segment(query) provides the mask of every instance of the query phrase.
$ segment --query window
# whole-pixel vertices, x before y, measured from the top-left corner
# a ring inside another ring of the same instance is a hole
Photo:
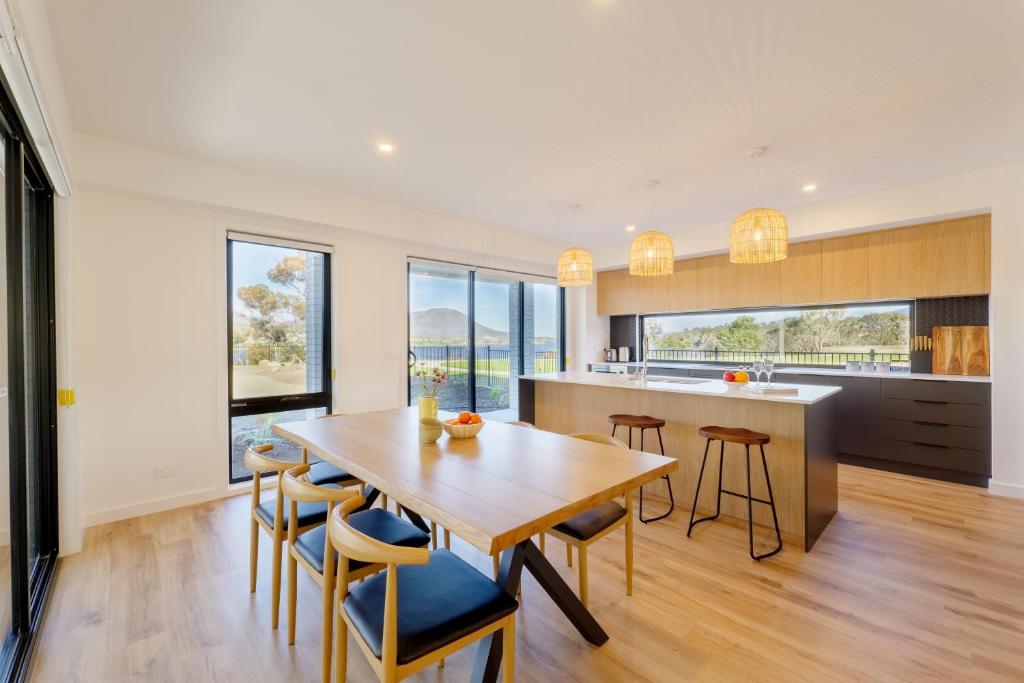
[[[767,356],[787,365],[840,366],[848,360],[887,360],[898,363],[909,363],[910,306],[907,302],[826,307],[773,309],[649,316],[642,316],[642,328],[649,337],[650,360],[717,362],[727,363],[746,362]]]
[[[518,376],[524,372],[551,372],[564,369],[563,292],[552,280],[515,273],[435,262],[417,261],[409,264],[409,360],[408,392],[410,404],[425,392],[424,384],[414,375],[417,368],[440,368],[446,371],[449,381],[439,389],[439,406],[442,410],[493,413],[500,419],[516,419],[518,412]]]
[[[273,443],[275,457],[299,460],[300,450],[274,435],[272,428],[275,423],[308,419],[326,414],[331,408],[330,319],[330,254],[301,243],[292,244],[275,240],[261,241],[256,237],[233,233],[228,240],[228,330],[230,443],[229,478],[232,484],[252,477],[243,464],[243,455],[248,446],[261,443]]]

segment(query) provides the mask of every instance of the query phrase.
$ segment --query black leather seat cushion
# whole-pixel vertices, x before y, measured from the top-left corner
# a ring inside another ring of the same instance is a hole
[[[497,584],[448,550],[433,550],[428,564],[399,566],[397,582],[397,663],[401,665],[415,660],[514,612],[519,604]],[[344,603],[346,614],[376,657],[382,657],[382,645],[386,576],[382,573],[351,587]]]
[[[297,516],[299,528],[325,522],[327,513],[327,503],[318,503],[298,502],[297,507]],[[256,509],[256,514],[273,529],[276,499],[271,499],[260,504]],[[289,523],[290,505],[291,501],[285,499],[283,507],[283,529],[287,530]],[[334,485],[327,485],[328,488],[341,488]]]
[[[350,514],[348,520],[351,526],[362,533],[388,544],[409,547],[424,547],[430,542],[431,536],[411,523],[390,512],[377,508]],[[326,525],[316,528],[299,536],[295,542],[296,551],[319,573],[323,573]],[[350,572],[365,567],[368,563],[352,560],[349,564]]]
[[[576,516],[555,526],[554,529],[579,540],[588,540],[607,528],[626,515],[626,508],[613,501],[609,501]]]
[[[338,483],[348,485],[358,483],[358,479],[349,473],[344,471],[330,463],[321,461],[311,465],[306,477],[310,483],[317,485],[322,485],[332,483]]]

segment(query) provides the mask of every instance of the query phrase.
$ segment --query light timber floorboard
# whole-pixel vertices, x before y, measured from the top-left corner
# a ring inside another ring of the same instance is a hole
[[[768,680],[975,681],[1024,681],[1024,501],[995,497],[980,489],[841,466],[839,514],[809,555],[790,549],[758,565],[747,558],[745,528],[730,519],[701,525],[689,541],[685,537],[686,509],[659,523],[636,526],[634,596],[625,596],[621,530],[590,549],[590,607],[612,638],[603,648],[593,648],[577,635],[532,579],[527,577],[517,627],[517,674],[520,681],[764,681]],[[248,498],[238,497],[90,528],[82,552],[61,561],[52,599],[36,647],[30,681],[317,681],[320,675],[320,595],[314,583],[301,572],[296,646],[286,645],[286,629],[269,629],[269,544],[262,533],[258,592],[248,595]],[[431,667],[412,681],[467,681],[475,649],[450,657],[444,670]],[[375,681],[365,661],[350,643],[349,681]],[[573,588],[576,570],[566,568],[562,544],[548,538],[547,554]],[[479,551],[453,538],[453,548],[487,574],[492,562]]]

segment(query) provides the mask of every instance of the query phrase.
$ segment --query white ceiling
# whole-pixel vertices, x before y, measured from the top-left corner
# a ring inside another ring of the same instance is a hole
[[[727,219],[753,204],[755,167],[746,152],[757,144],[771,147],[760,163],[762,204],[784,207],[1024,159],[1024,3],[1019,0],[705,0],[561,0],[554,2],[267,0],[46,0],[75,127],[86,132],[323,186],[335,187],[587,245],[623,240],[627,223],[673,230]],[[398,148],[386,159],[374,147],[383,138]],[[816,194],[801,193],[805,182],[818,183]],[[662,181],[654,191],[643,188],[652,177]]]

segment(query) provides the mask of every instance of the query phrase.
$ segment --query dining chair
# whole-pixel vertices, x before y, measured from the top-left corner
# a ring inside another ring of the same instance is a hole
[[[588,547],[621,526],[625,526],[625,558],[626,592],[627,596],[632,596],[633,552],[633,530],[632,515],[628,513],[632,506],[632,490],[625,493],[625,507],[614,501],[608,501],[567,520],[548,530],[548,533],[566,544],[567,564],[572,567],[572,549],[576,546],[578,557],[579,597],[584,606],[588,605],[587,553]],[[628,448],[624,443],[613,437],[599,433],[576,433],[569,436],[580,439],[624,449]]]
[[[328,506],[324,503],[303,503],[294,510],[285,511],[282,493],[283,473],[296,465],[296,461],[286,461],[266,455],[273,449],[273,444],[262,444],[247,448],[243,456],[244,465],[255,474],[252,489],[250,516],[250,593],[256,592],[259,542],[259,528],[263,529],[271,538],[273,551],[271,585],[271,626],[276,629],[279,623],[281,579],[281,556],[287,528],[294,519],[299,532],[325,523]],[[273,500],[261,501],[260,476],[269,473],[278,474],[276,485],[276,496]]]
[[[310,465],[310,470],[307,474],[308,482],[318,485],[335,483],[345,487],[357,485],[362,486],[363,482],[349,473],[328,462],[322,460]],[[306,448],[301,448],[301,464],[308,464],[308,454]],[[344,413],[330,413],[316,418],[321,419],[345,415]]]
[[[336,555],[330,546],[324,524],[300,533],[297,522],[296,508],[303,503],[325,503],[331,512],[338,503],[357,498],[365,502],[358,490],[315,485],[307,479],[312,468],[307,464],[301,464],[286,471],[283,476],[282,490],[290,505],[288,537],[288,645],[294,645],[297,613],[297,569],[299,564],[322,589],[322,675],[324,683],[330,680],[334,596],[336,575],[335,569]],[[373,508],[350,512],[347,523],[369,537],[392,545],[406,547],[424,547],[430,542],[430,536],[411,523],[386,510]],[[348,581],[355,581],[385,569],[385,565],[352,561],[349,565]]]
[[[514,678],[516,600],[498,584],[449,551],[396,546],[375,539],[357,529],[345,515],[360,505],[358,498],[347,500],[336,506],[328,521],[330,541],[338,551],[335,640],[336,682],[345,681],[349,630],[380,681],[387,683],[398,681],[497,631],[502,631],[503,655],[503,682],[511,683]],[[386,571],[367,578],[361,583],[350,585],[349,573],[355,562],[386,565]]]

